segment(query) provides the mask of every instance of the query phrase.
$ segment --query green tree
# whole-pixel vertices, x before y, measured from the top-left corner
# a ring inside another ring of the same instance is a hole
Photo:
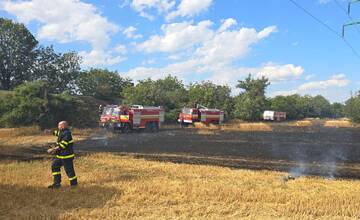
[[[10,90],[17,86],[25,81],[32,79],[31,70],[32,65],[36,56],[35,49],[38,43],[35,38],[23,24],[15,23],[9,19],[0,18],[0,89],[6,90]]]
[[[172,76],[168,76],[163,79],[155,80],[150,79],[140,80],[136,86],[131,87],[127,87],[124,91],[124,104],[136,104],[152,106],[164,106],[166,113],[166,121],[175,121],[182,106],[184,106],[187,101],[187,92],[182,81]]]
[[[265,89],[271,84],[267,78],[263,77],[259,79],[253,79],[251,74],[244,80],[239,80],[237,87],[243,90],[235,99],[235,108],[234,113],[236,118],[247,120],[255,121],[256,120],[260,120],[263,112],[266,108],[268,104],[265,95]]]
[[[351,119],[356,122],[360,122],[360,93],[357,94],[346,101],[345,105],[345,109],[344,109],[346,117],[348,117]]]
[[[133,85],[130,79],[121,77],[117,72],[113,72],[105,69],[90,69],[92,70],[82,72],[76,82],[79,91],[82,95],[91,96],[99,99],[108,100],[116,100],[122,97],[123,89]]]
[[[80,66],[81,58],[74,52],[70,52],[62,54],[55,52],[52,46],[48,47],[41,47],[37,49],[37,57],[34,63],[33,68],[35,79],[40,80],[47,81],[51,93],[61,93],[67,91],[74,92],[76,88],[76,80],[80,74]]]
[[[34,81],[22,84],[15,88],[14,93],[7,94],[0,99],[0,127],[12,127],[32,125],[38,125],[43,128],[54,127],[59,121],[66,120],[72,125],[79,127],[90,127],[97,126],[98,118],[98,106],[105,103],[90,97],[75,96],[65,92],[58,94],[52,94],[48,92],[49,88],[47,83],[43,81]]]
[[[206,106],[210,108],[217,108],[223,110],[228,117],[231,116],[233,104],[233,99],[231,96],[231,88],[228,86],[217,85],[209,81],[203,81],[205,82],[190,84],[189,87],[188,96],[189,98],[188,105],[192,106],[196,106],[196,104],[200,104]]]
[[[329,101],[327,99],[320,95],[318,95],[314,97],[311,99],[312,115],[313,113],[312,117],[317,117],[322,118],[331,117],[331,105]]]
[[[308,96],[302,96],[295,94],[296,95],[284,96],[278,96],[271,99],[271,109],[275,111],[283,111],[287,112],[287,119],[302,119],[306,117],[318,117],[320,118],[333,117],[333,113],[332,106],[327,99],[319,95],[314,97]],[[340,112],[335,113],[340,115]]]
[[[26,125],[39,124],[42,111],[44,111],[43,107],[47,104],[46,95],[46,83],[38,81],[35,81],[24,84],[22,84],[15,88],[15,94],[11,95],[4,99],[6,103],[5,106],[3,104],[3,108],[5,108],[4,113],[1,117],[0,122],[4,125],[9,127]]]
[[[298,95],[293,95],[289,96],[277,96],[271,99],[270,102],[270,109],[274,111],[279,111],[288,113],[287,114],[287,118],[290,119],[298,119],[304,117],[302,113],[301,114],[299,104],[301,97]]]
[[[335,103],[331,104],[331,117],[334,118],[340,118],[345,117],[345,115],[344,111],[345,105],[341,103]]]

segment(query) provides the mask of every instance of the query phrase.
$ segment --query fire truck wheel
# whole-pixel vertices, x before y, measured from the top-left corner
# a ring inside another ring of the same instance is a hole
[[[158,123],[154,122],[151,124],[153,124],[152,128],[152,132],[158,132],[159,131],[159,127]]]
[[[147,124],[146,122],[145,128],[145,132],[151,132],[152,128],[152,123],[148,122]]]
[[[185,128],[189,126],[190,125],[182,121],[180,124],[181,129],[182,128]]]

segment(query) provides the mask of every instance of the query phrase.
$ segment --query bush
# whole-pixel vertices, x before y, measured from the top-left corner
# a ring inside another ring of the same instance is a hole
[[[355,97],[351,97],[350,99],[346,101],[345,110],[344,109],[346,117],[348,117],[354,121],[356,122],[360,122],[360,93],[358,93]]]
[[[44,93],[45,83],[38,81],[29,83],[23,84],[15,88],[15,93],[7,96],[6,97],[1,104],[0,111],[3,111],[0,121],[2,126],[9,127],[25,126],[34,124],[38,124],[40,118],[41,108],[46,102],[44,97]]]
[[[26,83],[21,85],[16,88],[14,94],[9,94],[0,100],[0,114],[1,112],[0,123],[0,127],[14,127],[34,125],[38,125],[42,128],[47,128],[54,127],[60,121],[64,120],[68,121],[70,125],[77,127],[92,127],[97,126],[98,120],[98,106],[105,103],[96,99],[91,97],[73,96],[66,92],[59,94],[47,94],[47,84],[41,81],[36,81],[34,82]]]

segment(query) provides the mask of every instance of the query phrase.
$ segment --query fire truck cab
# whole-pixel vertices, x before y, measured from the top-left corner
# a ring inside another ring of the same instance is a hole
[[[190,108],[184,107],[179,115],[179,117],[178,121],[181,125],[185,125],[192,124],[196,122],[202,122],[205,124],[222,124],[224,120],[224,112],[220,110],[216,109],[210,109],[206,107],[199,105],[198,104],[196,108]]]
[[[157,131],[161,125],[164,121],[165,113],[163,108],[161,107],[134,105],[129,107],[124,105],[116,106],[118,105],[111,105],[105,107],[103,113],[100,118],[100,126],[106,128],[116,131],[127,132],[132,131],[130,130],[145,129],[151,131]]]

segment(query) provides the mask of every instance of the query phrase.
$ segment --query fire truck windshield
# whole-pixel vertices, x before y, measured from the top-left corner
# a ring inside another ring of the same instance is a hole
[[[111,114],[113,110],[111,107],[105,107],[103,111],[102,115],[111,115]]]
[[[183,108],[182,111],[183,114],[192,114],[192,109],[188,108]]]
[[[118,108],[114,108],[112,112],[112,115],[115,116],[119,115],[120,113],[120,109]]]

